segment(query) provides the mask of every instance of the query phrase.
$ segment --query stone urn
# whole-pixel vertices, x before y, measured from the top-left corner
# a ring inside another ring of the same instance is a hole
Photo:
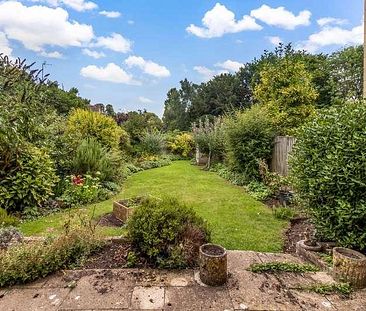
[[[346,248],[339,247],[335,247],[333,250],[333,276],[337,281],[346,282],[350,283],[353,287],[358,288],[366,288],[366,256],[356,251]]]
[[[205,244],[200,247],[199,254],[199,258],[200,280],[205,284],[211,286],[220,286],[225,284],[227,280],[227,254],[226,249],[218,245],[212,244]]]

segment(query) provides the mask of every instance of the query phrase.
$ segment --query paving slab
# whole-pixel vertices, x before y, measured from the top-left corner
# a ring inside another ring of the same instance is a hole
[[[210,310],[215,311],[234,310],[234,307],[230,297],[228,289],[225,287],[202,287],[198,286],[196,287],[167,287],[165,295],[165,306],[164,310],[186,311],[189,310]]]
[[[58,310],[63,301],[69,293],[71,291],[68,289],[55,289],[33,288],[17,288],[10,291],[3,296],[0,300],[0,311],[38,311],[42,310],[49,311],[54,311]]]
[[[301,306],[302,310],[318,310],[322,311],[343,310],[341,309],[336,308],[336,306],[331,303],[326,296],[321,295],[304,291],[290,290],[290,294],[295,298],[300,306]],[[354,309],[349,309],[349,311],[353,310]]]
[[[133,291],[131,301],[132,307],[141,310],[147,310],[162,309],[164,306],[165,291],[164,287],[148,287],[136,286]]]
[[[175,271],[163,270],[146,269],[142,270],[139,270],[135,277],[136,285],[141,286],[191,286],[195,285],[194,276],[194,271],[190,269],[191,270],[173,270]]]
[[[228,251],[228,271],[231,272],[239,270],[248,269],[252,264],[260,262],[260,258],[256,252],[248,251]]]
[[[78,280],[76,287],[73,289],[61,305],[61,310],[81,310],[90,309],[94,310],[103,309],[121,309],[129,307],[133,288],[126,286],[125,280],[120,280],[109,277],[99,271],[93,274],[85,276]],[[110,271],[112,274],[114,271]]]
[[[260,260],[260,262],[264,263],[273,262],[286,262],[297,263],[301,264],[305,262],[299,257],[295,256],[291,254],[277,253],[257,253],[258,256]]]
[[[257,274],[244,270],[234,272],[228,283],[229,292],[235,309],[258,310],[301,310],[301,307],[297,304],[297,300],[290,295],[288,289],[283,287],[275,276],[268,274]]]

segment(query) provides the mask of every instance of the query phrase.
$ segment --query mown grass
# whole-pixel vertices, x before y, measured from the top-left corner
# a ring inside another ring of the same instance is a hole
[[[275,218],[271,210],[251,197],[241,188],[230,184],[214,173],[204,171],[186,161],[178,161],[169,166],[137,173],[126,181],[122,191],[116,198],[86,207],[91,216],[93,208],[95,212],[94,218],[112,211],[112,203],[114,199],[126,198],[139,195],[152,195],[157,197],[172,196],[177,198],[192,206],[198,214],[207,220],[212,231],[213,242],[218,243],[229,249],[235,249],[274,252],[281,251],[282,247],[282,233],[288,222]],[[77,213],[76,209],[22,224],[21,229],[27,235],[45,235],[50,228],[57,231],[62,229],[63,223],[69,214]],[[103,235],[117,235],[124,233],[124,229],[106,228],[101,228]]]

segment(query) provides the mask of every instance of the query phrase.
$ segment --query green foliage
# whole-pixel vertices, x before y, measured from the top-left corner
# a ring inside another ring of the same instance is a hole
[[[290,163],[291,167],[292,182],[300,197],[308,207],[317,227],[319,235],[324,238],[338,242],[342,246],[365,250],[366,246],[366,189],[365,178],[366,156],[366,105],[362,102],[355,102],[321,111],[317,116],[307,123],[299,133],[294,149],[294,153]]]
[[[48,155],[45,151],[29,145],[23,148],[21,153],[17,158],[13,158],[4,171],[0,171],[0,207],[5,209],[10,212],[23,212],[25,209],[39,206],[43,203],[53,194],[52,190],[57,180],[53,163]]]
[[[297,289],[301,290],[305,290],[310,292],[314,292],[323,295],[329,295],[338,294],[344,297],[349,297],[353,290],[349,283],[333,283],[331,284],[318,284],[298,287]]]
[[[12,243],[16,243],[21,241],[23,240],[23,236],[17,228],[10,226],[11,227],[1,228],[0,226],[0,251],[4,249],[6,249],[11,246]]]
[[[171,160],[169,156],[164,156],[160,157],[154,156],[149,156],[140,158],[137,164],[138,168],[143,169],[141,170],[146,170],[154,168],[157,168],[170,165],[171,164]]]
[[[187,102],[181,99],[181,93],[175,88],[169,90],[167,94],[167,98],[164,104],[164,113],[163,118],[164,128],[167,130],[187,130],[189,125],[187,121],[188,121],[187,108]]]
[[[255,88],[254,95],[260,104],[267,108],[280,134],[292,134],[294,130],[303,124],[306,119],[314,112],[315,106],[315,102],[318,96],[312,82],[312,76],[307,70],[303,61],[288,57],[284,57],[271,64],[266,64],[262,69],[260,73],[260,83]]]
[[[153,132],[145,132],[142,137],[140,142],[139,149],[140,150],[142,154],[154,156],[154,155],[158,156],[162,154],[165,150],[166,144],[166,138],[164,134],[160,132],[155,131]]]
[[[93,138],[84,139],[78,147],[72,162],[72,174],[82,175],[89,174],[93,175],[97,174],[101,181],[111,181],[120,182],[123,176],[122,166],[123,164],[123,160],[119,151],[106,149]]]
[[[333,102],[341,101],[343,102],[349,100],[361,100],[363,97],[363,46],[361,45],[356,47],[348,47],[340,51],[334,53],[330,55],[329,60],[331,71],[331,81],[333,85]]]
[[[80,229],[71,232],[67,234],[63,234],[55,239],[49,239],[44,242],[35,242],[31,244],[22,244],[11,247],[6,251],[0,253],[0,287],[30,282],[50,274],[61,269],[66,269],[79,264],[89,255],[100,246],[100,241],[92,234],[88,231]]]
[[[176,154],[185,158],[189,157],[193,152],[194,148],[194,141],[193,136],[189,133],[180,133],[176,135],[175,135],[172,140],[168,143],[168,146],[172,153]]]
[[[259,166],[259,162],[263,160],[266,161],[270,158],[271,154],[273,141],[275,134],[273,127],[271,118],[268,115],[260,106],[254,106],[250,109],[237,113],[232,117],[226,118],[225,122],[226,134],[226,140],[227,158],[230,169],[243,175],[247,182],[260,179]]]
[[[301,264],[285,262],[267,262],[269,263],[252,264],[249,269],[251,271],[255,273],[270,273],[285,272],[300,273],[311,272],[315,272],[319,271],[319,268],[313,265],[307,264]]]
[[[1,208],[0,209],[0,228],[5,227],[13,226],[17,226],[19,223],[19,219],[12,215],[9,215],[5,209]]]
[[[133,111],[128,113],[126,117],[127,120],[122,123],[123,128],[126,130],[130,137],[132,145],[136,145],[139,144],[143,136],[147,132],[161,131],[163,125],[162,122],[157,115],[151,112],[143,111],[137,111],[139,112]]]
[[[101,187],[99,177],[93,177],[90,175],[85,175],[84,177],[80,176],[72,176],[68,176],[65,182],[65,188],[63,193],[60,199],[68,206],[82,205],[95,202],[98,200]]]
[[[43,86],[40,91],[42,92],[43,97],[42,99],[45,104],[52,107],[56,110],[58,114],[67,115],[71,110],[79,108],[84,109],[88,108],[89,103],[90,105],[90,100],[84,99],[78,96],[79,92],[77,88],[72,88],[68,91],[64,91],[63,89],[60,89],[58,84],[54,82],[53,83],[49,82],[49,83]]]
[[[93,138],[97,141],[104,147],[110,149],[118,149],[121,139],[121,137],[125,136],[123,129],[121,129],[113,119],[109,117],[99,113],[88,110],[76,109],[70,115],[68,119],[67,124],[66,134],[70,135],[75,142],[77,142],[85,138]]]
[[[227,180],[231,183],[235,185],[241,186],[246,185],[247,181],[244,175],[239,173],[234,172],[227,167],[223,164],[222,163],[218,163],[209,170],[215,172],[221,177]]]
[[[297,213],[294,209],[287,207],[278,207],[273,209],[274,215],[277,219],[288,220],[290,220],[294,218],[297,214]]]
[[[245,188],[249,194],[257,200],[261,201],[265,201],[267,199],[271,197],[272,193],[270,189],[264,184],[262,182],[256,181],[251,181],[247,186],[246,184]]]
[[[167,198],[162,200],[149,198],[142,202],[142,205],[136,208],[128,224],[128,229],[129,235],[136,250],[148,258],[150,262],[160,267],[179,268],[194,265],[197,259],[198,251],[199,246],[203,244],[209,240],[210,236],[209,232],[203,219],[197,216],[194,211],[175,199],[171,198]]]
[[[127,256],[127,260],[126,267],[129,268],[134,268],[138,262],[138,258],[135,252],[131,251],[129,251]]]

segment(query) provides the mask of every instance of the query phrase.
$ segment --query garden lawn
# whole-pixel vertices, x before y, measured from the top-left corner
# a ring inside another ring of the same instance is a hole
[[[172,196],[177,198],[192,206],[200,216],[207,220],[212,232],[212,239],[214,243],[218,243],[229,249],[248,250],[268,252],[282,251],[282,239],[283,229],[287,226],[287,222],[275,218],[272,211],[263,204],[250,197],[242,188],[230,184],[215,173],[204,171],[186,161],[176,161],[170,166],[139,172],[128,179],[124,185],[124,190],[116,197],[125,198],[141,195],[152,195],[157,197]],[[44,235],[49,229],[60,230],[65,219],[71,214],[76,214],[77,210],[57,214],[22,224],[21,229],[27,235]],[[96,217],[112,211],[112,199],[101,203],[94,204]],[[125,229],[103,228],[101,230],[104,235],[115,235],[123,233]],[[93,206],[89,206],[89,215]]]

